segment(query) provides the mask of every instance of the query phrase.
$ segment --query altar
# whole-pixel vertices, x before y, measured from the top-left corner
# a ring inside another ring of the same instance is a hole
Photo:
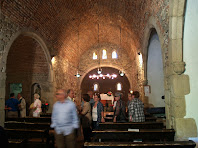
[[[114,100],[114,96],[113,95],[109,96],[106,94],[100,94],[101,101],[102,100],[110,100],[113,105]]]

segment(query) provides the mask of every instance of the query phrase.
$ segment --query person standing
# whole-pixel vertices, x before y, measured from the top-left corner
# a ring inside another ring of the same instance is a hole
[[[20,113],[20,117],[23,117],[21,118],[26,117],[26,102],[24,98],[22,97],[21,93],[18,93],[17,97],[19,101],[20,104],[19,109]]]
[[[132,95],[132,100],[129,104],[128,108],[129,116],[129,122],[144,122],[145,120],[144,110],[144,106],[143,102],[139,99],[139,93],[138,91],[134,91]]]
[[[67,99],[71,101],[74,101],[74,91],[72,89],[68,89],[67,92]]]
[[[33,110],[33,117],[40,117],[40,113],[42,112],[41,106],[42,104],[39,98],[40,98],[40,95],[38,94],[34,94],[34,103],[32,107],[29,108]]]
[[[93,91],[88,91],[87,93],[90,97],[90,101],[89,102],[91,106],[94,104],[94,97],[93,99],[94,95]]]
[[[126,122],[125,107],[124,103],[121,99],[122,94],[118,92],[116,93],[115,94],[115,100],[117,101],[116,106],[114,112],[114,117],[113,122]]]
[[[17,118],[18,116],[18,108],[20,103],[19,102],[16,98],[15,100],[15,96],[13,92],[12,94],[11,92],[10,97],[6,102],[5,108],[8,110],[8,118]]]
[[[82,117],[82,124],[84,139],[85,142],[88,141],[92,140],[90,139],[91,135],[91,127],[90,129],[92,121],[91,112],[91,106],[89,102],[90,98],[88,94],[83,94],[82,98],[84,102],[83,109],[81,113]]]
[[[128,107],[130,103],[132,100],[132,93],[128,93],[128,99],[126,109],[126,114],[128,114]]]
[[[58,148],[62,148],[64,147],[71,148],[75,148],[76,146],[76,142],[75,129],[78,129],[79,127],[79,122],[77,114],[76,107],[73,101],[72,102],[69,98],[73,97],[69,95],[68,96],[66,99],[66,91],[63,89],[58,89],[56,93],[57,102],[53,105],[52,117],[51,122],[52,120],[51,127],[55,129],[55,134],[56,144]]]
[[[94,97],[94,103],[92,109],[92,121],[93,119],[92,126],[93,131],[94,129],[98,129],[99,127],[99,123],[101,122],[105,122],[104,115],[104,110],[103,105],[100,101],[100,94],[95,94]]]
[[[92,107],[94,103],[94,98],[93,91],[88,91],[87,94],[88,94],[90,98],[89,102],[91,106]],[[84,102],[82,99],[81,108],[83,108]]]

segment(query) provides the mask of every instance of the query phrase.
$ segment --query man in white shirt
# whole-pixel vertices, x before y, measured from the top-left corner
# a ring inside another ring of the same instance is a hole
[[[74,91],[72,89],[68,89],[67,92],[67,99],[71,100],[69,101],[74,101]]]
[[[56,94],[57,102],[53,105],[52,118],[52,122],[51,127],[54,128],[55,132],[55,136],[57,147],[60,148],[66,147],[69,148],[75,148],[76,146],[76,139],[75,130],[79,128],[79,122],[76,110],[76,107],[73,101],[69,100],[75,95],[72,96],[73,92],[72,91],[74,90],[70,90],[68,94],[68,96],[66,99],[66,91],[62,89],[61,89],[56,92]]]
[[[26,117],[26,101],[25,100],[19,92],[17,96],[17,97],[20,103],[19,109],[20,111],[20,117],[23,117],[21,118]]]

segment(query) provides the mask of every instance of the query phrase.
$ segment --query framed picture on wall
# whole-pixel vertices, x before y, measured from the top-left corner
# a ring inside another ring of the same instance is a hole
[[[144,88],[144,92],[145,96],[150,96],[148,95],[152,92],[151,91],[150,85],[145,85]]]

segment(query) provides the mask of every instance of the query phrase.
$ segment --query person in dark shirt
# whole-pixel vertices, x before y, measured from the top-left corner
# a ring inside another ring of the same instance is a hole
[[[129,122],[145,122],[144,108],[144,104],[143,103],[139,98],[140,95],[138,91],[134,91],[132,95],[132,99],[129,104],[128,106],[129,116]]]
[[[120,92],[116,92],[118,93],[115,93],[115,100],[117,101],[114,112],[114,117],[113,122],[126,122],[126,118],[125,111],[126,111],[124,102],[121,100],[121,98],[122,94]]]
[[[19,102],[17,99],[16,100],[13,92],[12,94],[11,92],[10,97],[6,102],[6,106],[5,106],[8,111],[8,118],[17,118],[18,116],[18,108],[20,103]]]

